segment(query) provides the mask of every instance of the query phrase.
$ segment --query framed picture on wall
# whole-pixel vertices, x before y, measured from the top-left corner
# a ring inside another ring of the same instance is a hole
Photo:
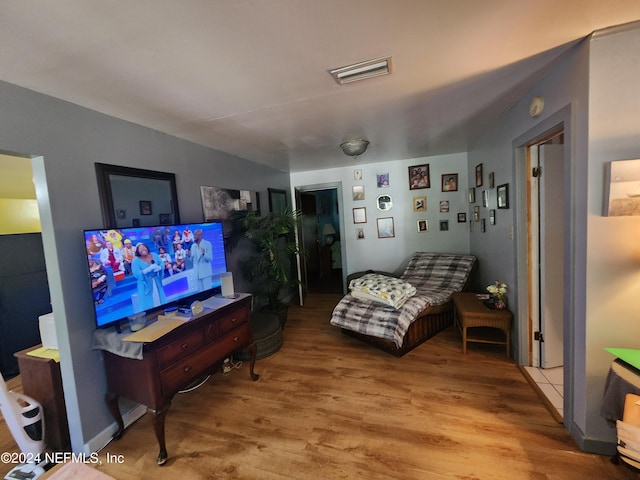
[[[430,188],[429,164],[424,164],[420,165],[412,166],[408,167],[409,173],[409,185],[410,190],[420,189],[425,188]]]
[[[442,174],[442,192],[452,192],[458,190],[458,174]]]
[[[449,212],[449,201],[440,201],[439,204],[439,209],[441,213],[444,213]]]
[[[357,228],[356,231],[356,237],[358,240],[363,239],[365,239],[365,232],[364,228]]]
[[[497,205],[498,209],[509,209],[509,191],[508,184],[502,184],[497,187]]]
[[[476,188],[473,187],[469,188],[469,203],[475,203],[476,199],[475,194],[475,189]]]
[[[358,185],[360,186],[353,186],[352,189],[352,197],[354,201],[365,200],[365,197],[364,186]]]
[[[366,213],[366,209],[367,208],[363,207],[352,208],[353,214],[353,218],[354,224],[360,224],[365,223],[367,222]]]
[[[143,215],[152,215],[152,202],[150,201],[139,201],[140,210],[140,214]]]
[[[362,179],[362,169],[357,169],[355,170],[354,171],[354,180],[357,181],[361,181]]]
[[[413,211],[418,212],[426,212],[427,210],[427,200],[426,196],[417,196],[413,197]]]
[[[391,238],[395,237],[394,221],[393,217],[385,217],[381,218],[377,218],[377,222],[378,238]]]
[[[389,173],[380,173],[382,174],[377,174],[377,187],[380,188],[384,188],[389,187]]]
[[[491,209],[490,212],[489,216],[489,220],[491,225],[495,225],[495,213],[496,215],[495,209]]]
[[[475,168],[475,187],[479,187],[483,185],[483,166],[482,164],[478,164]]]
[[[428,220],[424,219],[425,220],[418,220],[417,223],[417,228],[418,232],[422,233],[428,231]]]
[[[440,220],[439,224],[440,226],[440,231],[448,231],[449,229],[449,224],[448,220]]]
[[[466,223],[466,213],[464,212],[462,212],[457,214],[457,219],[458,223]]]

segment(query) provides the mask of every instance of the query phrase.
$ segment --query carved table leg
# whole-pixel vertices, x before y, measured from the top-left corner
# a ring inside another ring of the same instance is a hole
[[[116,432],[113,436],[113,440],[119,440],[122,436],[124,432],[124,425],[122,416],[118,404],[120,395],[109,392],[105,396],[108,407],[110,411],[118,426],[118,430]]]
[[[254,372],[254,368],[256,359],[257,350],[257,346],[255,342],[252,342],[247,348],[250,355],[250,375],[252,379],[252,380],[256,381],[259,379],[259,375]]]
[[[168,456],[165,443],[165,420],[167,412],[171,404],[168,403],[159,410],[152,410],[153,414],[153,420],[154,430],[160,449],[157,459],[157,465],[163,465],[167,460]]]

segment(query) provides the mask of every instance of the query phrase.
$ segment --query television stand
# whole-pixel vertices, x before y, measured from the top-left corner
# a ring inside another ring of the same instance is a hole
[[[139,360],[104,351],[104,359],[108,388],[106,402],[118,426],[113,438],[117,441],[124,433],[124,424],[118,403],[121,395],[144,405],[153,413],[153,425],[159,448],[157,464],[162,466],[168,459],[165,441],[165,418],[174,395],[205,375],[215,373],[222,361],[240,348],[247,347],[250,354],[249,371],[251,379],[255,381],[260,378],[254,371],[256,356],[256,346],[253,339],[250,325],[251,295],[242,294],[237,300],[230,301],[216,309],[206,309],[204,313],[183,324],[152,342],[143,345],[143,358]]]

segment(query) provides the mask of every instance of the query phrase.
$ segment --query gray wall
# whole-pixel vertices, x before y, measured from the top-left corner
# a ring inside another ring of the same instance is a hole
[[[113,421],[104,403],[106,384],[100,352],[90,349],[94,329],[91,298],[86,281],[86,270],[81,230],[102,225],[102,221],[94,163],[98,162],[175,173],[181,219],[185,222],[202,221],[203,217],[199,187],[205,185],[260,191],[263,209],[266,209],[267,187],[288,189],[288,174],[92,111],[6,83],[0,83],[0,151],[34,157],[33,165],[47,269],[58,336],[65,393],[73,448],[75,452],[85,451],[94,437],[113,427]],[[229,264],[232,271],[236,260],[231,258]],[[239,279],[235,289],[242,290]]]

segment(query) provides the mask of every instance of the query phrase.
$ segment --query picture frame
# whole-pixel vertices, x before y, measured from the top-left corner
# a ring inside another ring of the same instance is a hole
[[[287,206],[287,191],[280,189],[268,188],[269,212],[280,212],[284,210]]]
[[[449,229],[449,221],[447,220],[440,220],[439,223],[440,231],[448,231]]]
[[[389,186],[389,173],[382,173],[376,175],[377,181],[377,187],[380,188],[388,188]]]
[[[473,219],[470,219],[469,222],[469,230],[470,232],[474,232],[474,225],[475,223]]]
[[[486,208],[488,205],[488,190],[483,190],[482,192],[482,196],[483,200],[482,202],[482,206]]]
[[[640,215],[640,159],[632,159],[628,160],[614,160],[609,162],[605,165],[605,169],[603,207],[603,216],[635,216]]]
[[[126,219],[126,210],[124,209],[116,209],[116,218],[119,219]]]
[[[443,201],[440,201],[439,204],[439,210],[442,214],[443,213],[449,212],[449,201],[445,201],[447,200]]]
[[[362,169],[355,169],[354,172],[354,180],[357,181],[361,181],[363,177],[362,176]]]
[[[380,218],[377,218],[377,224],[378,238],[391,238],[395,237],[394,221],[393,217],[384,217]]]
[[[475,183],[475,187],[479,187],[483,185],[483,164],[481,163],[475,167],[475,179],[476,177]]]
[[[484,233],[486,232],[486,220],[487,219],[483,218],[481,220],[481,232]]]
[[[477,206],[474,206],[473,216],[473,220],[477,222],[480,218],[480,207],[476,205]]]
[[[497,186],[497,209],[509,209],[509,183]]]
[[[428,231],[428,220],[424,219],[422,220],[418,220],[417,223],[417,229],[419,233],[423,233]]]
[[[142,200],[140,202],[139,200],[140,214],[143,215],[152,215],[152,201]]]
[[[393,205],[392,197],[387,194],[383,194],[378,196],[376,200],[377,208],[382,211],[387,211],[391,209]]]
[[[413,199],[413,211],[416,212],[426,212],[427,210],[427,200],[426,196],[414,196]]]
[[[458,173],[449,173],[447,174],[442,174],[441,187],[442,192],[449,192],[458,191]]]
[[[426,188],[430,188],[430,181],[429,164],[421,164],[423,165],[408,166],[409,186],[410,190],[413,190]]]
[[[476,202],[475,187],[471,187],[470,189],[469,187],[469,203],[474,203]]]
[[[161,213],[163,214],[159,214],[159,221],[160,225],[170,225],[171,223],[171,214],[167,213]]]
[[[461,212],[457,214],[457,219],[458,223],[466,223],[466,214],[465,212]]]
[[[359,240],[365,239],[365,229],[363,228],[356,228],[356,238]]]
[[[360,224],[365,223],[367,222],[366,211],[366,207],[356,207],[352,209],[353,214],[353,218],[354,224]]]
[[[490,172],[488,178],[488,185],[489,189],[491,189],[495,188],[494,180],[495,176],[494,177],[494,172]]]
[[[365,193],[364,186],[360,185],[358,185],[352,187],[352,195],[353,201],[358,201],[365,200]]]
[[[132,226],[135,227],[139,227],[140,225],[140,219],[136,218],[132,219]]]
[[[496,220],[495,217],[496,213],[495,209],[491,209],[489,215],[489,222],[491,225],[495,225]]]

